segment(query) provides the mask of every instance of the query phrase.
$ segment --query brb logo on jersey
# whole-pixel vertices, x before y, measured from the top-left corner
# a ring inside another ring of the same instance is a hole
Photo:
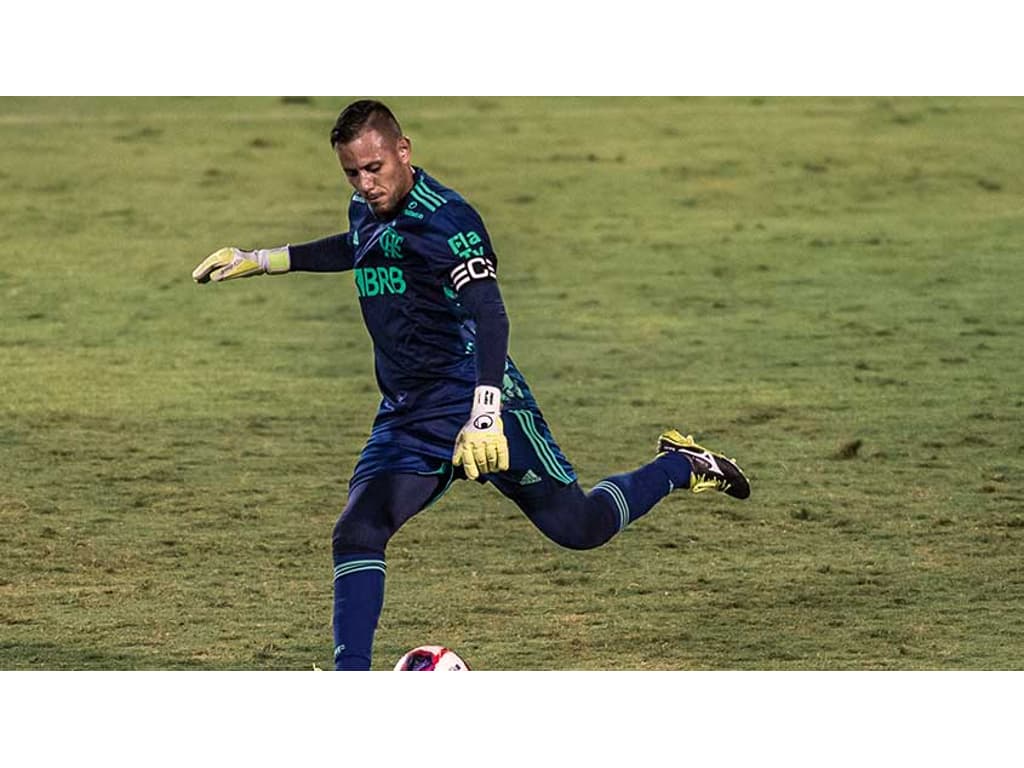
[[[364,298],[405,293],[407,286],[402,270],[397,267],[374,267],[356,268],[353,272],[359,298]]]

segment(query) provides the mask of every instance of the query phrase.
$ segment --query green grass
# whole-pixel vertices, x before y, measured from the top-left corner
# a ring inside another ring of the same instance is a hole
[[[676,494],[599,551],[558,550],[493,490],[463,483],[391,541],[385,610],[377,637],[375,668],[387,669],[406,648],[425,642],[449,643],[479,669],[1024,669],[1024,510],[1023,219],[1024,102],[1019,99],[404,99],[391,100],[413,142],[415,160],[477,204],[496,244],[512,327],[511,349],[585,486],[647,460],[659,431],[675,425],[739,459],[753,479],[749,502]],[[0,99],[0,207],[5,232],[0,274],[0,669],[306,669],[330,666],[330,532],[377,405],[369,348],[350,276],[294,275],[197,288],[188,275],[197,262],[221,245],[252,247],[306,241],[344,229],[347,190],[326,137],[344,99]]]

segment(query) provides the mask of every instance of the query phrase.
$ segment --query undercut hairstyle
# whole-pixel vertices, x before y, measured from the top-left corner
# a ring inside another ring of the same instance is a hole
[[[373,129],[389,139],[397,140],[403,136],[398,120],[386,105],[376,100],[360,100],[350,104],[342,110],[330,134],[330,140],[333,148],[349,143],[366,130]]]

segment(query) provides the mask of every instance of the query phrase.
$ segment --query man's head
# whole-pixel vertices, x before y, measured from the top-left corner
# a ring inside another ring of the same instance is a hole
[[[411,141],[402,134],[400,125],[390,110],[381,101],[361,100],[351,104],[342,111],[331,132],[331,142],[348,181],[359,194],[365,198],[378,218],[387,218],[397,212],[398,205],[413,187],[413,170],[411,164]]]

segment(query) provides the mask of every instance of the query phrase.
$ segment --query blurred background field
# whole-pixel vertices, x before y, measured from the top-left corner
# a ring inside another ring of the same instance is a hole
[[[499,254],[502,289],[512,320],[511,350],[585,486],[649,459],[659,431],[676,426],[738,459],[751,476],[754,496],[747,502],[676,494],[599,551],[559,551],[493,490],[463,483],[394,538],[374,667],[386,670],[409,646],[448,643],[479,669],[1021,669],[1024,665],[1024,436],[1024,319],[1023,100],[971,98],[756,98],[716,99],[387,98],[413,140],[414,161],[468,197],[483,214]],[[331,530],[377,405],[370,350],[350,275],[293,275],[198,287],[191,269],[215,248],[301,242],[344,230],[347,189],[326,137],[346,97],[0,99],[0,558],[0,669],[305,669],[330,666]]]

